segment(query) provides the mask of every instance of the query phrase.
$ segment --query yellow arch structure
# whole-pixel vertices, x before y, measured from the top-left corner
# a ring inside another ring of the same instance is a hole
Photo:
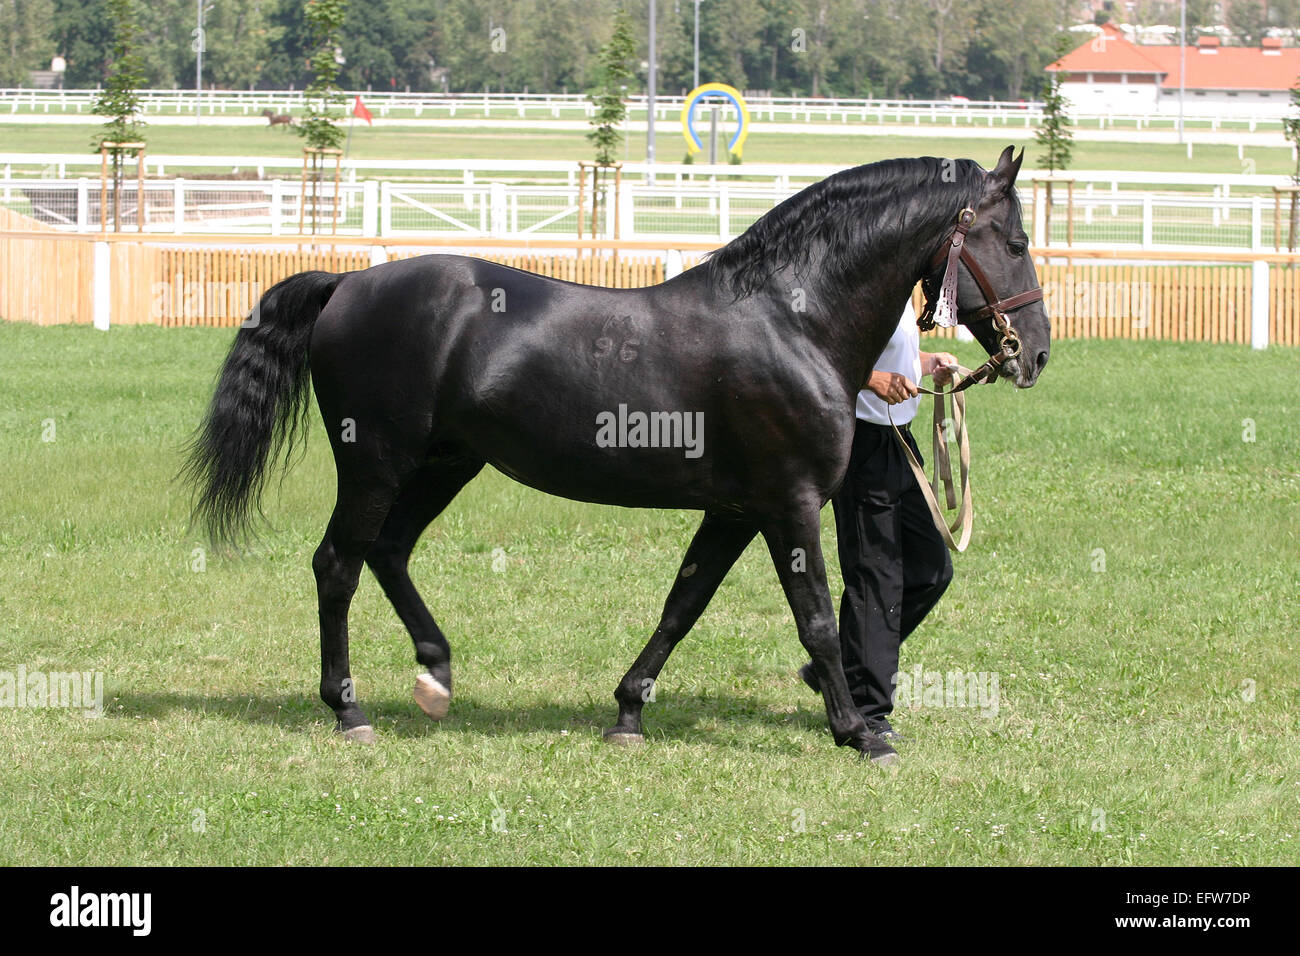
[[[748,135],[750,119],[746,103],[741,93],[730,85],[719,83],[701,84],[687,95],[680,117],[683,135],[687,143],[688,152],[691,156],[701,151],[703,147],[693,127],[693,111],[699,101],[708,98],[729,100],[735,107],[739,118],[738,127],[728,146],[728,151],[741,158],[744,143]]]

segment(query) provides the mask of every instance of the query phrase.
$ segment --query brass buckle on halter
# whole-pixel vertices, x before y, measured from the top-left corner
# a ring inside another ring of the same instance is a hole
[[[977,216],[976,212],[970,207],[965,207],[958,213],[958,224],[968,229],[972,226],[976,220]]]
[[[1016,358],[1020,353],[1022,346],[1019,338],[1005,314],[1000,311],[995,311],[994,318],[994,326],[1000,333],[1000,347],[1006,359]]]

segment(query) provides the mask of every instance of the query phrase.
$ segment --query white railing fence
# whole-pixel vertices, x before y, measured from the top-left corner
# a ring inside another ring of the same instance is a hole
[[[1033,126],[1042,120],[1041,103],[1028,101],[902,100],[856,98],[756,96],[746,97],[752,120],[761,122],[892,123],[1004,126]],[[589,118],[594,108],[585,94],[473,93],[427,93],[351,91],[344,94],[349,103],[359,94],[376,118],[451,118],[469,116],[536,119]],[[303,92],[290,90],[204,90],[200,98],[194,90],[140,90],[143,115],[194,114],[216,117],[255,117],[267,108],[278,113],[303,109]],[[0,113],[89,114],[98,90],[0,88]],[[1186,120],[1195,126],[1217,129],[1227,126],[1255,129],[1277,127],[1288,109],[1285,102],[1274,106],[1232,109],[1194,105]],[[1128,113],[1072,113],[1074,123],[1101,128],[1167,126],[1176,121],[1176,112],[1151,111]],[[680,95],[659,95],[656,99],[656,119],[669,120],[677,116],[685,102]],[[645,120],[647,103],[645,95],[628,96],[631,118]],[[729,106],[720,106],[727,118],[735,117]]]
[[[577,237],[579,196],[577,186],[564,182],[546,185],[487,182],[436,183],[366,180],[341,182],[337,204],[333,200],[333,183],[323,183],[317,213],[324,229],[354,236]],[[1054,191],[1049,238],[1043,193],[1022,192],[1026,227],[1036,245],[1064,246],[1071,237],[1077,247],[1236,249],[1260,251],[1275,248],[1275,208],[1271,197],[1233,195],[1223,188],[1211,195],[1075,190],[1072,230],[1063,188]],[[116,201],[123,229],[153,233],[291,235],[312,218],[311,185],[305,209],[300,180],[145,180],[143,202],[134,179],[127,178]],[[617,200],[618,239],[729,240],[799,188],[787,182],[679,182],[666,178],[655,184],[626,181]],[[110,189],[104,206],[98,177],[29,179],[0,177],[0,204],[60,230],[95,233],[112,222],[115,199]],[[601,230],[604,238],[615,238],[615,197],[610,186],[602,200]],[[1282,244],[1288,242],[1289,207],[1282,206]],[[590,235],[589,208],[584,232]]]

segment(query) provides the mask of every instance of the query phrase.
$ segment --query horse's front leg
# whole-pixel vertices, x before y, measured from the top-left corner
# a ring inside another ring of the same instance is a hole
[[[618,724],[605,731],[605,739],[612,743],[642,743],[641,713],[644,703],[650,699],[655,681],[675,646],[684,637],[707,606],[722,580],[757,532],[755,526],[747,522],[706,514],[684,558],[666,602],[658,625],[650,640],[620,683],[614,694],[619,705]]]
[[[851,744],[864,757],[883,765],[897,763],[897,753],[887,742],[868,731],[864,718],[853,704],[842,665],[836,618],[827,584],[820,540],[820,504],[809,501],[779,519],[764,525],[762,531],[796,622],[800,640],[810,655],[820,680],[832,735],[837,745]]]

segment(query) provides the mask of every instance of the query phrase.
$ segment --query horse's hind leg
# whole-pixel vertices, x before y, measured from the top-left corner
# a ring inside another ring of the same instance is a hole
[[[450,703],[452,683],[449,644],[412,583],[408,571],[409,558],[420,535],[457,494],[482,468],[483,461],[459,457],[437,459],[425,465],[407,479],[383,526],[365,559],[413,640],[417,661],[429,670],[416,679],[415,700],[429,717],[437,721],[445,716]]]
[[[348,622],[350,604],[357,585],[364,557],[379,534],[396,494],[396,482],[390,474],[386,482],[376,477],[364,482],[340,470],[337,501],[323,539],[313,558],[313,570],[317,581],[321,642],[321,698],[335,712],[338,728],[348,740],[369,743],[374,741],[374,732],[359,705],[350,672]]]
[[[675,646],[689,631],[708,604],[722,580],[756,534],[757,528],[747,522],[706,514],[684,558],[654,634],[616,689],[615,697],[620,707],[617,725],[605,731],[605,740],[614,743],[638,743],[642,741],[641,714],[644,703],[649,699],[654,682]]]

